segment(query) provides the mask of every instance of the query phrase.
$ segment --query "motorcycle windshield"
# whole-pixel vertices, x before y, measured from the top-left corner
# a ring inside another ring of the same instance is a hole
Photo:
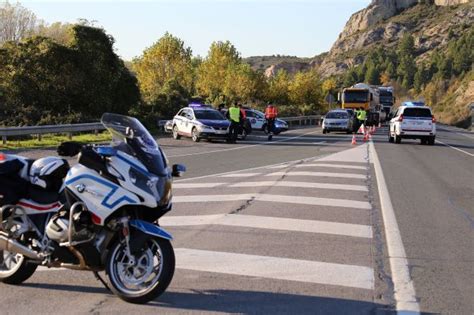
[[[101,119],[101,122],[112,135],[115,142],[124,142],[131,147],[139,160],[147,167],[148,171],[160,176],[167,176],[167,159],[155,140],[144,126],[140,122],[138,119],[132,117],[110,113],[104,113]]]

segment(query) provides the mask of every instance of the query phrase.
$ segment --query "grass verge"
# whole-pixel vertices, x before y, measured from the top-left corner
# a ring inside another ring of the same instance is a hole
[[[67,135],[60,135],[46,134],[42,135],[42,139],[40,142],[36,137],[32,137],[29,139],[16,139],[12,137],[7,139],[9,140],[6,145],[0,142],[0,150],[30,149],[44,148],[53,147],[57,147],[61,143],[67,141],[71,141]],[[76,141],[86,143],[96,143],[107,142],[111,140],[111,136],[109,132],[105,131],[98,134],[99,135],[91,134],[81,134],[73,135],[72,141]]]

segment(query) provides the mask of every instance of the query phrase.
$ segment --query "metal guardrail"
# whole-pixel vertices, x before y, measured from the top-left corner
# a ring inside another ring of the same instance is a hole
[[[293,126],[298,125],[298,126],[311,125],[317,125],[317,126],[321,125],[321,121],[323,116],[319,115],[312,115],[308,116],[304,116],[286,117],[280,117],[279,119],[286,121],[289,125],[289,126]],[[166,123],[167,122],[172,120],[159,120],[158,122],[158,126],[160,129],[164,128],[164,127]]]
[[[16,127],[0,128],[0,135],[2,138],[3,145],[7,143],[7,136],[14,136],[38,135],[38,140],[41,141],[41,135],[46,134],[63,133],[68,135],[71,140],[72,134],[76,132],[93,131],[97,134],[100,131],[105,129],[102,123],[84,123],[82,124],[74,124],[54,125],[34,126]]]
[[[313,115],[311,116],[307,116],[287,117],[282,117],[279,119],[286,121],[290,126],[295,125],[320,125],[321,123],[321,115]]]
[[[3,144],[6,144],[9,136],[16,136],[37,135],[40,142],[43,134],[52,134],[59,133],[68,134],[69,138],[72,139],[72,134],[76,132],[94,131],[96,135],[100,130],[105,130],[104,126],[100,122],[96,123],[71,124],[57,125],[33,126],[0,128],[0,134]],[[314,115],[310,116],[284,117],[279,118],[285,121],[291,126],[320,125],[321,121],[321,115]],[[157,122],[160,128],[164,126],[167,120],[161,120]]]

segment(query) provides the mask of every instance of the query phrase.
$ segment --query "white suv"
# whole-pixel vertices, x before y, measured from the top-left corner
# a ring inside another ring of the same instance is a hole
[[[401,139],[420,139],[422,144],[434,145],[436,134],[436,121],[429,107],[425,106],[418,106],[417,103],[406,102],[401,106],[399,107],[394,117],[390,120],[389,135],[388,133],[389,142],[401,143]]]

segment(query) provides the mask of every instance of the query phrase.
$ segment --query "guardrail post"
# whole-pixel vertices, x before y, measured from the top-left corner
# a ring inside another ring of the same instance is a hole
[[[7,143],[7,136],[5,135],[2,136],[2,141],[5,146]]]
[[[97,130],[96,128],[94,131],[95,136],[97,136],[99,132],[98,128]]]
[[[39,134],[37,136],[38,141],[41,141],[42,140],[42,136],[43,135]]]
[[[68,139],[71,140],[72,140],[72,132],[69,132],[68,135]]]

